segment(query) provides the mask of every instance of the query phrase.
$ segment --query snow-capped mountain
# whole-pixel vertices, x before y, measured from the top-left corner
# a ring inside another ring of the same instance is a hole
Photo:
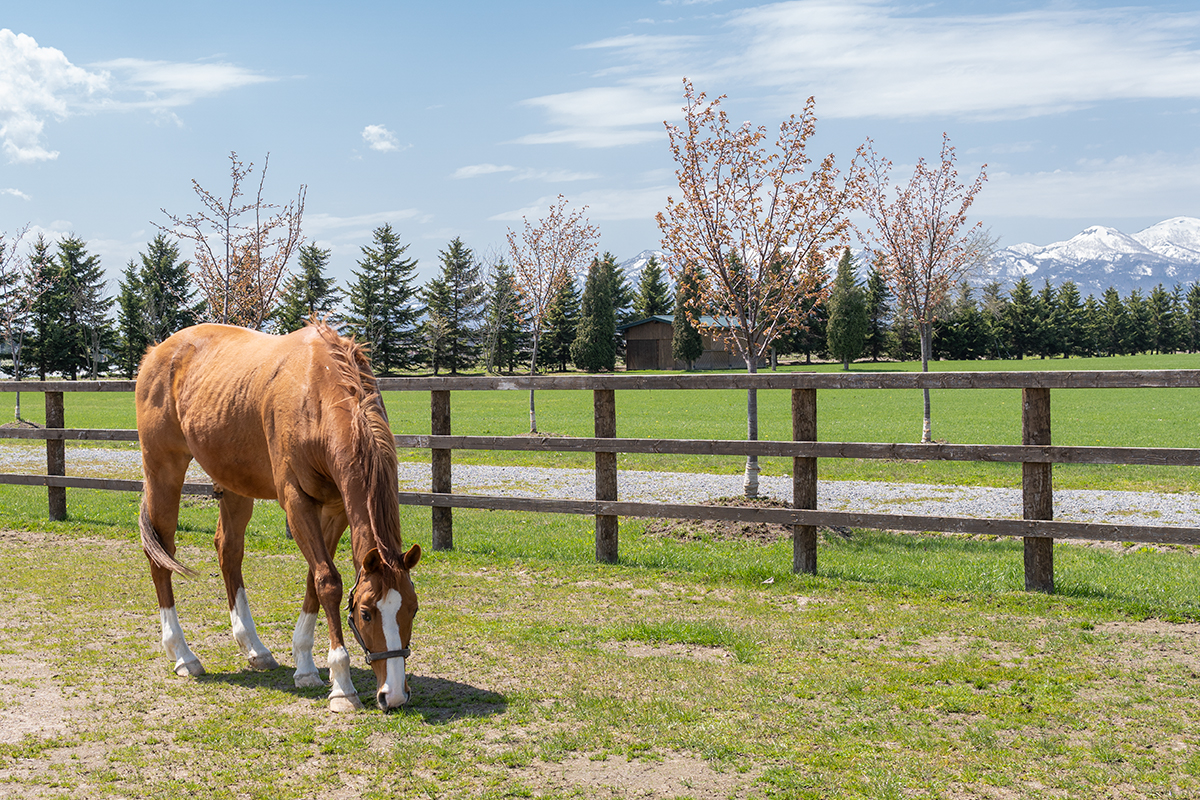
[[[661,265],[663,258],[663,251],[655,249],[646,249],[634,256],[621,262],[619,266],[623,269],[625,275],[632,285],[636,286],[637,282],[642,270],[649,261],[651,257],[656,257]]]
[[[1043,247],[1026,243],[1012,246],[998,251],[982,281],[998,280],[1010,286],[1024,276],[1038,289],[1047,278],[1054,286],[1069,280],[1075,281],[1083,295],[1100,294],[1111,285],[1124,295],[1135,287],[1147,292],[1160,282],[1169,288],[1178,283],[1189,283],[1200,279],[1200,218],[1177,217],[1159,223],[1132,235],[1105,226],[1091,226],[1067,241],[1053,243]]]

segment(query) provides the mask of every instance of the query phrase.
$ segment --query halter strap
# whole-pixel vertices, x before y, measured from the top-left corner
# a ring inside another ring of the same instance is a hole
[[[347,623],[355,638],[364,651],[366,660],[369,666],[375,661],[398,657],[406,659],[411,656],[411,650],[408,646],[397,650],[389,650],[371,653],[362,637],[356,624],[354,612],[354,595],[361,578],[361,569],[356,574],[356,580],[349,594],[348,603]]]

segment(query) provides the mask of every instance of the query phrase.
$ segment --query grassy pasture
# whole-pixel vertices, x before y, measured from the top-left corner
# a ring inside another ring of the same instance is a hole
[[[1053,444],[1066,445],[1200,447],[1200,393],[1185,389],[1141,390],[1055,390],[1052,394]],[[617,392],[617,435],[631,437],[736,439],[745,437],[745,392],[708,390],[700,392],[664,391]],[[920,439],[922,404],[919,390],[823,390],[818,392],[818,436],[825,441],[911,442]],[[939,390],[932,392],[934,437],[952,443],[1019,444],[1021,427],[1019,390]],[[883,480],[1016,487],[1020,482],[1020,465],[1004,464],[821,459],[820,478],[831,480]],[[1166,491],[1200,491],[1200,471],[1187,468],[1065,465],[1055,468],[1056,487]],[[452,397],[453,431],[458,434],[514,435],[528,432],[527,392],[455,392]],[[1137,369],[1200,369],[1200,353],[1161,356],[978,362],[933,362],[934,370]],[[592,436],[592,399],[589,392],[537,392],[539,429],[548,434]],[[132,394],[77,393],[67,397],[67,424],[72,427],[135,428]],[[619,456],[619,468],[730,473],[740,472],[745,460],[731,457],[696,457],[631,454]],[[429,395],[425,392],[388,392],[385,400],[396,433],[430,433]],[[585,467],[593,464],[590,454],[455,452],[454,459],[462,463],[507,463]],[[760,439],[790,439],[790,394],[785,391],[759,391]],[[42,422],[44,411],[41,394],[22,395],[26,419]],[[854,364],[855,371],[916,370],[919,364]],[[790,459],[763,459],[764,474],[790,474]],[[401,460],[427,461],[426,451],[401,452]],[[14,396],[0,394],[0,408],[11,408]],[[811,369],[836,372],[841,365],[817,365]]]
[[[184,627],[210,674],[197,680],[175,678],[159,648],[152,586],[133,528],[136,497],[75,491],[70,520],[0,537],[0,797],[617,797],[910,798],[1193,797],[1200,793],[1200,708],[1196,700],[1200,561],[1188,552],[1058,546],[1058,596],[1022,593],[1020,543],[860,532],[823,541],[820,576],[792,576],[788,542],[674,541],[648,535],[637,520],[622,524],[622,564],[594,564],[589,519],[456,511],[456,551],[427,554],[415,574],[422,604],[410,666],[414,701],[402,712],[330,716],[320,690],[295,690],[288,670],[249,672],[232,642],[211,538],[216,514],[209,500],[185,508],[182,556],[201,576],[176,583]],[[245,572],[260,634],[285,665],[303,584],[304,562],[282,536],[279,508],[264,502],[253,521]],[[6,489],[0,499],[17,527],[33,520],[42,502],[36,490]],[[428,547],[429,511],[403,508],[408,539]],[[353,673],[360,689],[370,693],[373,679],[356,652]]]

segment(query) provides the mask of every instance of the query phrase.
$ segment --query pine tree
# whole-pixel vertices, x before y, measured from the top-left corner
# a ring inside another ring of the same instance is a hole
[[[703,355],[704,349],[703,338],[693,322],[694,317],[697,321],[703,314],[704,310],[701,306],[701,295],[699,285],[703,278],[700,266],[693,264],[687,264],[678,278],[675,299],[675,313],[673,318],[672,355],[675,360],[684,362],[689,371],[693,369],[695,361]]]
[[[868,312],[864,290],[858,281],[849,248],[845,248],[839,261],[837,272],[828,300],[829,316],[827,326],[827,349],[832,356],[841,360],[844,370],[849,370],[849,364],[862,354],[869,325]]]
[[[1104,309],[1093,295],[1089,295],[1083,306],[1082,319],[1082,333],[1076,340],[1076,345],[1079,349],[1079,355],[1088,357],[1100,354],[1103,350],[1106,334],[1104,327]]]
[[[637,297],[634,303],[635,317],[642,319],[673,314],[674,302],[663,269],[656,256],[651,256],[648,262],[643,269],[639,278]]]
[[[984,286],[980,303],[980,309],[984,327],[985,347],[986,357],[998,359],[1008,357],[1009,348],[1005,338],[1004,322],[1008,303],[999,281],[991,281]]]
[[[62,354],[68,349],[66,331],[61,322],[65,315],[69,300],[62,281],[60,265],[50,251],[50,244],[40,233],[31,248],[30,259],[37,284],[43,289],[32,307],[30,339],[28,345],[28,362],[35,367],[40,380],[46,381],[48,374],[61,370]]]
[[[1125,304],[1128,317],[1128,337],[1125,344],[1125,352],[1135,355],[1149,351],[1152,345],[1152,338],[1151,327],[1152,323],[1149,305],[1139,289],[1134,288],[1126,299]]]
[[[1037,307],[1030,283],[1027,278],[1022,277],[1010,292],[1004,321],[1005,337],[1008,341],[1011,355],[1018,360],[1027,355],[1037,354],[1038,345],[1038,324]]]
[[[163,234],[159,234],[149,243],[146,252],[142,253],[139,277],[143,292],[144,328],[150,343],[160,342],[179,330],[198,323],[204,317],[205,305],[192,281],[189,260],[180,260],[177,246]]]
[[[1104,293],[1102,307],[1103,321],[1106,335],[1101,344],[1102,351],[1109,356],[1128,354],[1130,323],[1127,310],[1117,290],[1110,286]]]
[[[373,230],[373,246],[363,246],[358,270],[353,272],[355,279],[350,288],[347,327],[360,340],[369,343],[372,363],[377,372],[385,375],[416,366],[421,350],[419,320],[425,310],[413,302],[417,291],[413,284],[417,265],[416,259],[403,258],[408,245],[401,245],[399,237],[387,223]]]
[[[336,287],[336,279],[325,275],[331,256],[331,251],[310,243],[298,249],[298,273],[290,277],[284,284],[280,302],[273,316],[275,333],[285,334],[303,328],[310,319],[331,317],[342,301],[342,293]]]
[[[522,360],[521,345],[523,338],[520,301],[511,267],[501,260],[494,267],[491,280],[486,292],[485,307],[484,352],[488,372],[502,371],[512,374],[516,366]]]
[[[471,249],[466,247],[458,236],[440,254],[442,268],[440,276],[430,282],[423,294],[429,311],[428,324],[426,328],[430,343],[431,362],[436,372],[439,366],[446,366],[452,374],[474,367],[479,361],[482,348],[479,341],[483,304],[484,288],[480,275],[480,268]]]
[[[570,348],[572,360],[578,369],[590,373],[614,370],[616,361],[616,341],[617,314],[614,292],[620,272],[612,255],[607,252],[603,258],[594,258],[589,268],[581,301],[579,322],[575,339]]]
[[[120,369],[127,379],[133,379],[142,356],[151,343],[145,324],[145,292],[136,263],[131,259],[123,272],[119,282],[118,307],[118,334],[119,344],[117,353]]]
[[[547,313],[544,332],[539,342],[540,353],[538,359],[540,363],[557,365],[559,371],[566,371],[571,358],[570,348],[576,338],[581,315],[581,296],[573,280],[564,283],[556,295]]]
[[[1172,294],[1167,292],[1161,281],[1151,292],[1148,301],[1148,310],[1150,319],[1149,332],[1149,341],[1151,351],[1159,353],[1173,353],[1176,349],[1175,311]]]
[[[1057,309],[1057,293],[1047,278],[1043,288],[1034,299],[1035,318],[1035,351],[1042,359],[1052,357],[1057,353],[1062,352],[1061,331]]]
[[[73,235],[60,240],[58,246],[59,278],[64,292],[66,316],[61,322],[66,332],[65,349],[60,355],[60,368],[74,380],[78,378],[80,369],[86,367],[93,378],[97,377],[107,358],[106,351],[112,349],[115,339],[106,314],[113,301],[104,295],[105,279],[99,258],[86,252],[86,242]]]
[[[1059,288],[1056,304],[1056,319],[1058,324],[1059,344],[1064,357],[1083,355],[1087,348],[1082,341],[1085,335],[1084,308],[1078,289],[1073,281],[1068,280]]]
[[[889,327],[888,322],[891,311],[889,303],[890,294],[885,277],[873,263],[867,277],[866,302],[868,318],[868,327],[864,345],[866,353],[870,354],[872,362],[878,362],[881,355],[885,354],[888,348]]]

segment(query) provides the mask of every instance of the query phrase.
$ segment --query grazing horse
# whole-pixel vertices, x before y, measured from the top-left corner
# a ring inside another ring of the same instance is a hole
[[[352,682],[340,618],[343,583],[333,559],[345,527],[350,526],[355,579],[349,598],[348,623],[365,650],[377,680],[377,704],[386,711],[406,703],[410,696],[405,670],[417,600],[410,574],[422,555],[418,544],[402,552],[395,445],[380,394],[363,348],[320,322],[283,337],[232,326],[205,323],[180,331],[146,352],[136,384],[137,420],[145,484],[139,525],[159,603],[163,645],[179,676],[204,674],[203,666],[186,643],[175,606],[171,574],[192,572],[173,558],[181,492],[188,465],[194,458],[213,480],[220,507],[215,544],[227,594],[233,637],[253,668],[270,669],[279,665],[256,633],[243,582],[244,533],[256,498],[277,500],[284,509],[290,531],[308,565],[307,589],[293,636],[294,682],[299,687],[323,686],[312,654],[318,607],[324,611],[329,631],[330,709],[345,712],[362,707]]]

